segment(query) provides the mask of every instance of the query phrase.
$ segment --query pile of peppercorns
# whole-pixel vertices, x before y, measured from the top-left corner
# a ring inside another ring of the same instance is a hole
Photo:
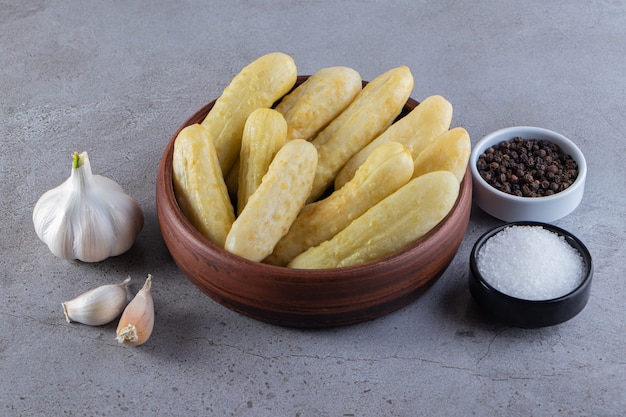
[[[538,197],[549,196],[564,190],[570,186],[576,179],[578,175],[578,167],[576,162],[568,155],[561,151],[557,144],[544,140],[524,139],[517,137],[511,140],[502,142],[494,146],[489,147],[477,160],[477,169],[482,178],[491,186],[508,194],[524,197]]]

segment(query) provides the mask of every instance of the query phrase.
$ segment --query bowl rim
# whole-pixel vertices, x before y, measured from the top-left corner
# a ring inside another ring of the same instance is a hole
[[[557,132],[545,128],[530,126],[512,126],[494,131],[484,136],[473,148],[470,156],[468,165],[472,173],[473,181],[492,194],[502,199],[506,199],[521,205],[531,205],[566,198],[570,195],[576,193],[579,189],[584,187],[587,174],[587,165],[585,157],[581,149],[571,140],[565,136]],[[530,197],[524,197],[513,195],[497,189],[486,182],[479,173],[476,165],[478,158],[490,145],[500,143],[518,136],[522,137],[534,134],[541,135],[559,146],[562,151],[566,151],[577,163],[579,172],[575,181],[566,189],[550,196]],[[510,136],[510,139],[501,138],[504,136]],[[563,144],[569,150],[563,150]],[[523,136],[520,132],[524,132]]]
[[[303,275],[303,279],[310,279],[314,276],[317,280],[343,280],[371,268],[371,264],[375,263],[382,266],[392,261],[400,262],[403,258],[410,257],[413,250],[420,246],[433,235],[439,232],[461,203],[463,198],[471,198],[472,192],[472,181],[471,172],[469,165],[459,186],[459,193],[455,202],[449,213],[433,228],[420,238],[398,251],[380,258],[356,265],[335,268],[317,269],[296,269],[256,262],[231,253],[211,242],[196,229],[183,214],[175,197],[173,188],[171,170],[164,169],[172,164],[173,148],[174,141],[183,128],[199,121],[211,110],[217,100],[212,100],[197,111],[184,122],[176,131],[166,146],[158,169],[160,173],[164,173],[164,180],[166,184],[166,199],[175,215],[177,222],[183,227],[183,231],[197,242],[206,246],[211,250],[226,258],[270,273],[275,280],[280,277],[287,281],[293,281],[294,277],[290,275],[295,271]],[[402,114],[413,109],[420,103],[410,97],[406,103]],[[309,77],[305,75],[297,78],[305,77]]]
[[[581,240],[572,233],[560,227],[547,223],[535,221],[517,221],[515,222],[509,222],[491,229],[480,236],[476,241],[472,248],[470,255],[470,266],[471,274],[475,280],[479,282],[482,286],[492,293],[496,294],[508,302],[529,306],[540,305],[557,304],[577,296],[587,288],[592,280],[593,272],[593,259],[588,249]],[[583,260],[585,267],[585,272],[581,281],[577,287],[565,294],[554,298],[542,300],[530,300],[513,296],[500,291],[490,284],[482,275],[477,265],[478,254],[484,245],[489,239],[505,229],[514,226],[530,226],[541,227],[547,230],[555,233],[564,238],[568,244],[578,251]]]

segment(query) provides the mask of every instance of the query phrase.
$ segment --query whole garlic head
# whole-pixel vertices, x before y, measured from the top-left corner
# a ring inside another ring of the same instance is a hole
[[[103,176],[92,174],[87,152],[79,154],[75,152],[70,176],[65,182],[43,194],[34,207],[33,222],[37,235],[48,247],[54,255],[66,259],[76,259],[86,262],[97,262],[112,256],[119,255],[129,250],[143,226],[144,216],[139,204],[130,196],[124,192],[121,186],[114,181]]]

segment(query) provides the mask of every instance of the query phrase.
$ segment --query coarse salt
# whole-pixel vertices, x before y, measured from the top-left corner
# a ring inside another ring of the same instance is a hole
[[[580,253],[561,236],[540,226],[509,226],[487,240],[479,252],[477,258],[477,266],[484,279],[493,287],[504,294],[526,300],[550,300],[566,295],[578,287],[583,280],[585,267]]]

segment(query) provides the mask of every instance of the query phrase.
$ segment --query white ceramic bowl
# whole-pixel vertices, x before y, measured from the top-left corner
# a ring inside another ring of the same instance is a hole
[[[553,222],[571,213],[580,203],[583,197],[587,170],[587,166],[583,153],[572,141],[560,134],[544,128],[524,126],[518,126],[501,129],[487,135],[474,146],[470,158],[469,164],[472,172],[473,182],[473,200],[485,212],[501,220],[509,222],[522,221]],[[510,140],[516,137],[520,137],[526,140],[546,140],[558,145],[562,152],[570,155],[578,165],[578,177],[568,188],[550,196],[536,197],[521,197],[505,193],[488,184],[480,175],[477,168],[477,162],[479,158],[488,148],[501,142]]]

